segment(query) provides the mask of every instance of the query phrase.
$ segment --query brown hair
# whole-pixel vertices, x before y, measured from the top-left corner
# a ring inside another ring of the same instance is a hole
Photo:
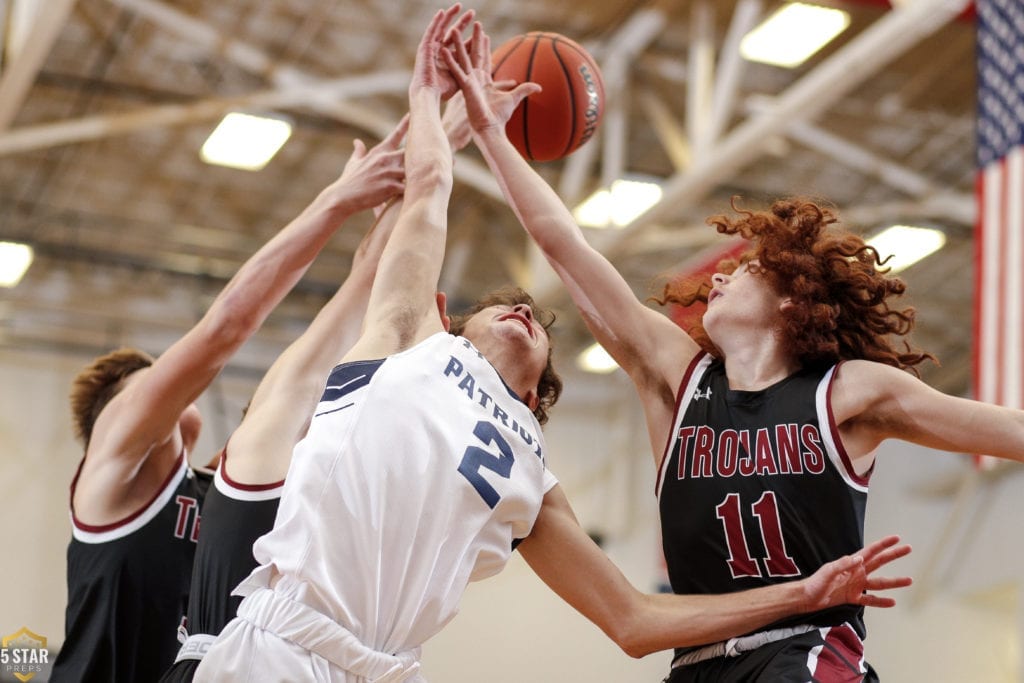
[[[507,286],[491,292],[478,300],[466,313],[451,316],[450,333],[457,335],[462,333],[468,321],[472,316],[488,307],[499,305],[513,306],[519,304],[529,305],[535,318],[547,332],[556,320],[553,312],[538,308],[532,296],[520,288],[512,286]],[[557,402],[562,390],[562,381],[554,369],[552,360],[553,343],[549,343],[547,362],[539,381],[537,391],[539,398],[538,407],[532,412],[542,426],[548,419],[547,411]]]
[[[102,410],[123,387],[125,378],[138,370],[152,365],[154,359],[143,351],[130,348],[122,348],[97,358],[80,372],[73,380],[70,395],[70,399],[75,435],[86,447],[89,443],[95,422]]]
[[[904,337],[914,328],[914,308],[890,308],[889,298],[903,295],[906,283],[896,277],[889,277],[879,254],[859,236],[833,226],[838,220],[834,211],[801,197],[774,201],[769,210],[756,212],[738,209],[735,196],[731,206],[741,217],[714,215],[706,220],[722,234],[739,235],[752,243],[752,248],[741,256],[741,263],[757,260],[749,272],[764,277],[775,292],[790,299],[794,305],[782,311],[781,333],[792,353],[803,366],[831,365],[842,359],[866,359],[917,372],[914,366],[935,356],[912,349],[905,340],[899,349],[891,337]],[[676,280],[665,285],[659,302],[688,306],[697,301],[706,302],[710,287],[709,277]],[[718,355],[699,320],[690,333],[705,349]],[[719,264],[719,272],[730,273],[739,265],[733,260]]]

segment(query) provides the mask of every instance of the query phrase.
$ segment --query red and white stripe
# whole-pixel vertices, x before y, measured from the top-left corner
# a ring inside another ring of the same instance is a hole
[[[975,331],[975,395],[979,400],[1020,409],[1024,407],[1024,147],[1016,146],[1005,156],[981,169],[978,178],[979,222],[976,241]]]

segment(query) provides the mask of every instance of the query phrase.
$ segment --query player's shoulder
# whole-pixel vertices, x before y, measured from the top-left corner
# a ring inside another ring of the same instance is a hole
[[[885,399],[906,390],[919,381],[905,370],[883,363],[861,359],[841,362],[837,367],[831,393],[833,410],[840,423],[846,417],[855,417],[875,407],[880,407]]]
[[[887,383],[894,382],[901,384],[914,378],[907,371],[885,363],[863,359],[844,360],[836,366],[835,382],[842,386],[858,386],[866,388],[873,386],[883,390]]]

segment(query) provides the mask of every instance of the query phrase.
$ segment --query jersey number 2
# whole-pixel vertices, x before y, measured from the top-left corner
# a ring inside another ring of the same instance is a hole
[[[767,491],[751,507],[751,511],[758,521],[763,543],[768,556],[762,559],[770,577],[795,576],[801,574],[794,561],[787,553],[782,532],[775,492]],[[761,568],[757,560],[751,557],[743,527],[739,495],[731,492],[716,508],[716,515],[723,525],[730,554],[727,561],[733,578],[762,576]]]
[[[480,420],[472,431],[478,440],[487,445],[494,444],[499,452],[498,456],[475,445],[468,446],[459,465],[458,470],[474,487],[492,510],[500,500],[500,495],[479,471],[481,467],[492,471],[505,479],[509,479],[514,461],[513,452],[508,443],[492,423]]]

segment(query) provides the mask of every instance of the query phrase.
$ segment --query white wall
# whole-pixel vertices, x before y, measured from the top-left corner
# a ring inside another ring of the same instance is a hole
[[[868,655],[884,680],[952,682],[960,681],[1009,682],[1024,681],[1021,646],[1024,641],[1024,604],[1020,598],[1024,577],[1024,533],[1020,522],[1024,505],[1024,467],[1012,464],[1002,474],[975,481],[975,469],[968,458],[900,443],[886,443],[872,479],[866,530],[869,539],[896,532],[914,547],[914,554],[899,563],[900,572],[913,576],[918,584],[898,595],[899,605],[891,610],[876,610],[869,613]]]
[[[915,552],[893,571],[933,579],[926,591],[904,590],[895,609],[869,611],[868,657],[886,681],[944,683],[1021,681],[1021,650],[1024,610],[1020,596],[1024,567],[1021,524],[1024,467],[980,484],[955,512],[956,485],[972,468],[964,458],[900,444],[886,444],[873,477],[867,527],[868,539],[897,532],[914,545]],[[69,534],[66,491],[81,451],[71,437],[66,396],[70,379],[89,358],[62,358],[52,354],[0,351],[0,516],[4,551],[0,560],[0,636],[26,626],[56,645],[63,639],[64,553]],[[621,653],[601,632],[558,600],[516,556],[502,575],[471,586],[457,618],[424,648],[424,670],[434,683],[520,683],[661,681],[670,656],[662,652],[636,661]],[[660,580],[653,462],[631,388],[620,373],[601,378],[568,377],[568,391],[547,429],[550,465],[563,483],[585,527],[606,533],[610,556],[639,588],[652,591]],[[201,401],[207,425],[196,456],[212,454],[232,428],[252,389],[252,380],[226,377],[217,386],[220,398]],[[952,517],[953,533],[944,533]]]

